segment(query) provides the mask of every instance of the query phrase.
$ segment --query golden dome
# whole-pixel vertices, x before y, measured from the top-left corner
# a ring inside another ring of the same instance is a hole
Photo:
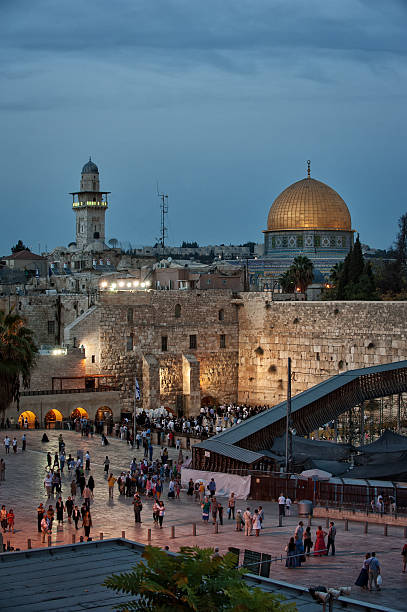
[[[315,229],[351,231],[351,220],[349,211],[346,204],[336,191],[324,183],[309,177],[289,186],[277,197],[270,208],[266,231]]]

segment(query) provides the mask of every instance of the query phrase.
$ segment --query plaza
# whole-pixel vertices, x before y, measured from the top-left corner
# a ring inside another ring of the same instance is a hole
[[[107,484],[102,464],[107,454],[110,460],[110,471],[117,477],[121,471],[128,470],[132,458],[142,459],[142,450],[133,450],[126,442],[116,438],[109,438],[110,445],[103,447],[99,436],[86,438],[75,432],[65,431],[63,435],[66,446],[66,453],[76,457],[78,450],[89,451],[91,458],[91,471],[84,474],[88,477],[91,473],[95,481],[94,499],[91,503],[92,527],[90,535],[94,540],[120,537],[125,533],[125,539],[147,544],[151,529],[151,544],[161,547],[168,544],[170,550],[176,552],[182,545],[196,545],[202,547],[219,547],[221,553],[226,553],[229,547],[240,548],[242,562],[244,549],[266,553],[277,559],[271,563],[270,578],[307,586],[318,584],[329,586],[352,586],[351,598],[383,606],[387,609],[407,610],[403,597],[406,587],[406,575],[401,572],[401,550],[403,543],[403,530],[398,527],[390,527],[387,538],[383,536],[383,526],[369,524],[369,534],[365,536],[361,523],[349,523],[349,531],[344,531],[343,522],[337,521],[336,557],[311,557],[300,568],[290,569],[285,567],[285,547],[298,522],[295,505],[291,517],[284,517],[282,527],[278,527],[278,512],[277,503],[237,500],[236,507],[244,511],[248,506],[253,511],[259,504],[263,506],[265,513],[264,527],[259,538],[244,536],[244,532],[236,533],[234,520],[228,520],[226,515],[227,499],[219,498],[225,508],[223,525],[202,524],[200,504],[192,500],[182,490],[180,500],[167,498],[167,482],[162,496],[165,506],[165,517],[162,531],[154,526],[152,515],[152,500],[143,497],[142,524],[135,524],[131,497],[120,496],[115,485],[113,500],[109,500]],[[46,452],[53,454],[58,450],[58,431],[47,431],[49,443],[41,443],[43,431],[28,430],[27,434],[27,451],[21,452],[21,431],[16,432],[19,448],[17,454],[5,454],[4,443],[1,444],[0,455],[6,462],[6,480],[0,483],[0,505],[5,504],[7,510],[12,506],[15,514],[15,533],[3,534],[4,542],[17,549],[26,549],[30,538],[32,548],[47,547],[37,530],[37,506],[41,501],[46,508],[50,502],[55,508],[56,496],[48,500],[43,483],[46,472]],[[360,591],[354,584],[361,567],[365,552],[375,550],[382,568],[383,588],[380,593]],[[71,544],[74,533],[77,541],[84,534],[83,527],[76,531],[74,525],[67,523],[66,514],[62,528],[57,528],[55,520],[51,540],[53,545]],[[62,482],[62,497],[65,502],[70,492],[71,476],[65,466]],[[323,520],[314,518],[312,524],[313,540],[316,528]],[[169,448],[170,459],[176,460],[179,452]],[[154,458],[160,458],[160,447],[154,446]],[[77,496],[76,501],[80,507],[82,501]],[[196,523],[196,537],[192,534]],[[15,431],[9,430],[12,438]],[[2,429],[2,440],[6,432]],[[189,454],[184,451],[184,459]]]

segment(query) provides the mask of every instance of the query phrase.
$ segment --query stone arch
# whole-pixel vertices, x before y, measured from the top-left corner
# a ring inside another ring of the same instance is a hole
[[[96,412],[95,415],[95,421],[105,421],[109,419],[113,418],[113,411],[108,406],[102,405],[104,406],[99,407]]]
[[[76,419],[84,418],[88,419],[89,417],[87,410],[81,407],[77,407],[72,411],[71,416],[71,418]]]
[[[62,424],[63,417],[62,413],[59,410],[55,409],[51,409],[46,413],[44,419],[46,429],[47,428],[53,428],[60,427],[61,422]]]
[[[30,410],[29,410],[22,412],[18,418],[18,422],[21,428],[23,429],[25,420],[27,417],[28,427],[28,428],[33,429],[35,428],[35,422],[37,418],[36,414]]]

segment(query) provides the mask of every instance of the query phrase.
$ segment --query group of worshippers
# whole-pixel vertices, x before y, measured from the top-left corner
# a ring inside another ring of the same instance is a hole
[[[322,526],[318,526],[315,536],[315,544],[312,540],[311,528],[308,526],[304,529],[304,522],[300,520],[293,535],[290,539],[285,549],[287,554],[286,563],[286,567],[291,568],[301,567],[301,564],[305,562],[307,557],[311,555],[312,548],[314,549],[312,554],[315,556],[327,556],[331,550],[332,556],[335,556],[335,549],[336,527],[333,521],[331,521],[328,531],[325,531]],[[327,542],[325,539],[327,536]]]

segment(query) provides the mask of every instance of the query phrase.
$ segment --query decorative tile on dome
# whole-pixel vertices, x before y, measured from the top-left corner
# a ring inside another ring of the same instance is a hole
[[[288,240],[288,243],[289,247],[295,247],[296,245],[296,238],[294,236],[290,236]]]
[[[322,247],[329,247],[330,245],[330,240],[329,236],[323,236],[322,239]]]
[[[311,236],[306,236],[305,241],[305,246],[308,247],[312,247],[313,245],[313,237]]]

